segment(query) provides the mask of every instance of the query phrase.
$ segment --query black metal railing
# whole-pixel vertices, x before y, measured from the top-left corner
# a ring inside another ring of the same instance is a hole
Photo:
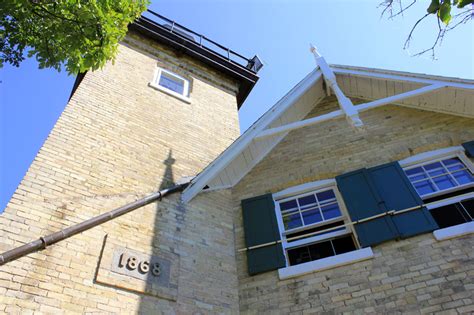
[[[232,63],[237,64],[255,73],[261,68],[261,63],[257,56],[250,58],[245,57],[227,47],[223,46],[201,34],[195,32],[151,10],[147,10],[142,14],[141,18],[144,19],[148,22],[156,25],[183,39],[211,52]]]

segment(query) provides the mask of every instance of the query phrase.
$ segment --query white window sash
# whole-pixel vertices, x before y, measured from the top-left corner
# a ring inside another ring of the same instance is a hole
[[[465,154],[464,148],[460,146],[451,147],[422,153],[421,153],[400,161],[399,162],[404,171],[429,164],[452,158],[458,158],[464,165],[471,174],[474,174],[474,165]],[[426,199],[468,188],[474,187],[474,183],[468,183],[447,189],[439,190],[419,197]],[[459,184],[451,173],[456,171],[450,171],[447,175],[453,177],[455,181]],[[430,181],[437,176],[429,177],[425,179]],[[416,189],[410,179],[410,181],[415,191]],[[433,182],[432,184],[437,188],[437,187]]]
[[[445,206],[455,203],[465,201],[463,200],[474,198],[474,192],[470,192],[470,193],[463,194],[461,195],[455,196],[437,201],[426,204],[426,208],[429,210],[434,209]]]
[[[313,243],[331,239],[339,236],[352,234],[357,249],[360,248],[355,231],[353,226],[347,227],[341,231],[336,231],[320,235],[313,236],[308,238],[304,238],[290,242],[287,241],[286,235],[290,233],[294,233],[310,229],[318,226],[322,226],[339,221],[350,222],[349,216],[341,195],[338,190],[335,179],[325,179],[288,188],[272,195],[273,196],[275,207],[275,212],[282,242],[281,242],[286,262],[286,266],[289,266],[289,259],[287,251],[289,249],[302,246]],[[336,218],[321,222],[296,228],[289,230],[285,230],[283,220],[280,208],[280,202],[293,199],[302,196],[322,191],[332,189],[335,195],[337,203],[341,212],[341,216]]]
[[[150,86],[168,94],[186,102],[190,104],[190,99],[189,95],[190,90],[189,88],[190,84],[189,80],[185,78],[167,70],[157,67],[154,74],[153,80],[149,84]],[[169,76],[183,82],[183,93],[178,93],[159,84],[160,80],[163,73],[165,73]]]
[[[285,245],[284,249],[290,249],[306,245],[309,243],[314,243],[325,240],[330,239],[341,236],[346,235],[351,233],[351,231],[346,227],[340,226],[344,229],[343,230],[325,233],[324,235],[318,235],[302,239],[289,242],[285,242],[286,246]]]

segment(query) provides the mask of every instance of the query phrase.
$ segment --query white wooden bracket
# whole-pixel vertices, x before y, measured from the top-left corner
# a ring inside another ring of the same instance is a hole
[[[366,111],[383,105],[390,104],[409,98],[429,93],[433,91],[451,86],[449,82],[419,82],[429,84],[420,88],[380,99],[357,105],[353,105],[350,99],[346,97],[338,85],[334,73],[325,60],[318,52],[315,47],[311,45],[311,51],[314,55],[317,64],[326,82],[327,93],[329,94],[328,90],[332,89],[338,100],[341,109],[319,116],[286,124],[278,127],[270,128],[260,131],[255,138],[260,140],[272,136],[319,123],[329,120],[345,116],[348,121],[355,127],[362,127],[363,124],[359,116],[360,112]]]
[[[320,55],[315,46],[310,45],[310,50],[313,54],[315,58],[316,63],[319,67],[323,75],[327,85],[333,91],[337,98],[340,106],[349,122],[356,127],[362,127],[363,123],[359,117],[357,110],[350,99],[344,95],[344,94],[337,84],[336,77],[334,73],[327,63],[324,58]]]

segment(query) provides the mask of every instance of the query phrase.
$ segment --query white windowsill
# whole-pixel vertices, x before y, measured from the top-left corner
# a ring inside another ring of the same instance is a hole
[[[167,94],[185,102],[189,104],[191,104],[191,99],[188,97],[184,96],[180,94],[165,88],[152,82],[150,82],[149,85],[151,87],[158,90],[163,92]]]
[[[474,233],[474,221],[473,221],[465,223],[437,230],[433,232],[433,234],[436,240],[440,241],[469,234]]]
[[[313,272],[333,268],[344,265],[350,264],[364,260],[370,259],[374,257],[371,247],[365,248],[338,255],[325,258],[301,264],[293,266],[282,268],[278,270],[280,280],[282,280],[294,277]]]

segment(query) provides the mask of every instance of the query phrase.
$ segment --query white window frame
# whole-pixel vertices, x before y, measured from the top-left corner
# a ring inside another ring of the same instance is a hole
[[[399,161],[400,165],[404,170],[426,164],[450,158],[458,158],[466,167],[470,171],[474,174],[474,165],[468,157],[466,156],[464,147],[460,146],[455,146],[437,150],[421,153]],[[432,233],[436,240],[440,241],[469,234],[474,233],[474,221],[472,221],[436,230]],[[464,194],[447,198],[426,204],[428,210],[434,209],[469,199],[474,197],[474,192]],[[419,197],[423,199],[426,199],[450,193],[472,187],[474,187],[474,183],[462,185],[422,196]]]
[[[163,92],[167,94],[177,98],[187,103],[191,103],[190,94],[190,80],[183,77],[177,74],[159,67],[155,69],[153,80],[148,85]],[[178,93],[159,84],[161,76],[164,73],[179,80],[183,81],[183,94]]]
[[[404,171],[410,169],[414,168],[431,163],[439,162],[440,161],[451,158],[458,158],[466,167],[474,175],[474,165],[465,154],[465,149],[461,146],[454,146],[456,147],[451,147],[427,152],[421,153],[410,157],[400,161],[399,162]],[[426,199],[446,194],[467,188],[474,187],[474,183],[471,183],[462,185],[420,196],[421,199]],[[417,189],[413,186],[415,190]]]
[[[286,239],[286,235],[328,224],[340,221],[347,223],[351,222],[346,207],[340,194],[337,188],[335,179],[328,179],[308,183],[297,186],[291,187],[282,191],[273,194],[273,198],[275,205],[275,213],[282,242],[283,251],[285,258],[286,268],[291,268],[297,270],[304,269],[307,273],[309,266],[320,266],[313,262],[326,259],[325,258],[300,264],[294,266],[290,266],[287,250],[324,240],[346,235],[351,235],[357,248],[356,251],[360,249],[360,245],[358,242],[356,233],[352,225],[344,227],[344,230],[327,233],[323,235],[318,235],[289,242]],[[280,208],[280,202],[286,199],[292,199],[297,198],[306,194],[315,193],[332,189],[335,195],[337,203],[341,212],[341,216],[333,219],[296,228],[289,230],[285,230],[282,216]],[[334,267],[340,265],[340,261],[332,259],[326,261],[336,261]],[[306,267],[293,268],[304,264]],[[329,258],[339,256],[339,255],[328,257]]]

